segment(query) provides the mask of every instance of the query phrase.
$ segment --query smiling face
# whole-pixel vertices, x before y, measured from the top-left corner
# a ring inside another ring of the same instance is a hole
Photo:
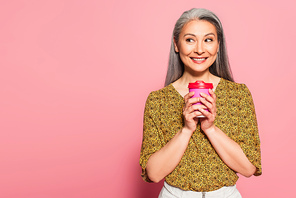
[[[213,64],[216,59],[219,48],[219,43],[215,26],[209,22],[204,20],[193,20],[184,25],[179,36],[179,41],[174,41],[175,47],[175,51],[178,52],[181,59],[184,64],[185,72],[194,73],[203,73],[209,71],[209,67]]]

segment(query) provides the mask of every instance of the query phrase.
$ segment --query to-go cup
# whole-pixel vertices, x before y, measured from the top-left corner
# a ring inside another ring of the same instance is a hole
[[[200,93],[204,93],[208,95],[210,95],[209,90],[209,89],[213,89],[213,84],[211,83],[206,83],[203,81],[197,81],[193,83],[189,83],[188,88],[189,88],[189,92],[194,92],[194,96],[193,94],[192,98],[195,97],[201,97]],[[206,117],[203,115],[199,115],[201,116],[196,116],[199,118]],[[199,102],[197,103],[196,103],[193,105],[198,104],[202,104]]]

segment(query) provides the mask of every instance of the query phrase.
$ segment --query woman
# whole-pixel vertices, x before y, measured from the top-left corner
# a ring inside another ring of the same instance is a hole
[[[237,173],[247,177],[254,175],[261,175],[260,143],[255,112],[252,97],[246,85],[233,82],[228,60],[222,26],[220,21],[215,14],[205,9],[192,9],[183,13],[176,23],[173,33],[168,70],[164,88],[150,93],[146,102],[144,117],[144,129],[140,163],[142,170],[142,176],[145,181],[152,182],[158,182],[165,178],[164,186],[158,197],[241,197],[235,185],[238,178]],[[188,93],[188,84],[200,80],[208,83],[212,83],[214,88],[209,90],[210,95],[205,94],[198,98],[191,98],[195,92]],[[203,105],[192,105],[200,101]],[[196,117],[204,114],[204,119]]]

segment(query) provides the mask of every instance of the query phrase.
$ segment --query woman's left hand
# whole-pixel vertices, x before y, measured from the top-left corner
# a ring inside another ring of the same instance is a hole
[[[214,122],[216,115],[217,108],[216,107],[216,96],[213,90],[211,89],[209,89],[209,91],[210,95],[208,95],[203,93],[199,94],[203,97],[200,98],[200,102],[207,107],[208,111],[205,110],[201,108],[198,110],[206,117],[204,118],[200,118],[201,126],[201,128],[205,133],[215,127]]]

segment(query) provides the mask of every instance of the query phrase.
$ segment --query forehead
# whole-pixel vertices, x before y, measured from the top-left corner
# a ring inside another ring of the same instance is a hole
[[[193,34],[197,36],[202,36],[207,34],[212,33],[216,35],[217,35],[217,32],[215,26],[209,22],[205,20],[192,20],[184,25],[181,31],[181,35],[182,33],[183,35],[188,33]]]

